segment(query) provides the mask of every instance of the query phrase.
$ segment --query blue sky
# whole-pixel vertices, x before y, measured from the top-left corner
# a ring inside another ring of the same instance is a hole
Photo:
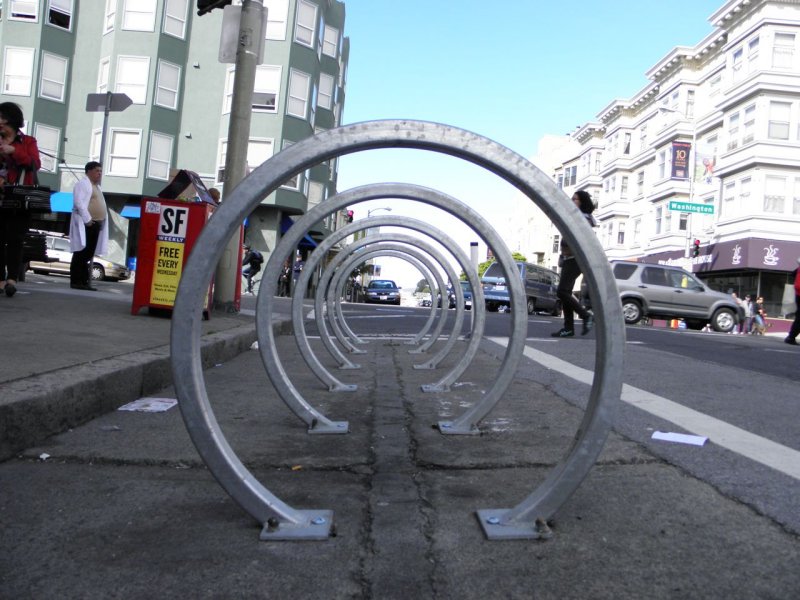
[[[630,97],[647,84],[645,73],[677,45],[694,46],[714,30],[707,17],[723,5],[722,0],[565,0],[556,3],[536,0],[508,0],[496,3],[474,0],[410,0],[402,3],[385,0],[346,0],[346,32],[351,46],[344,123],[391,118],[417,119],[441,122],[486,136],[529,158],[535,154],[538,141],[544,134],[564,134],[593,119],[613,99]],[[461,199],[492,220],[503,210],[503,204],[514,192],[510,186],[461,161],[415,150],[380,150],[343,157],[340,162],[339,190],[382,181],[403,181],[433,187]],[[427,210],[390,200],[354,207],[356,219],[366,216],[367,208],[392,205],[393,213],[421,217],[438,224],[466,246],[473,237],[447,219],[440,221]],[[398,268],[397,277],[404,286],[420,279],[419,273]],[[384,276],[392,276],[391,270],[384,266]]]

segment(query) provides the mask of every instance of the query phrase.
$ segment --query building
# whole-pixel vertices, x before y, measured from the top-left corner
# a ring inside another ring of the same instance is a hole
[[[120,262],[136,254],[138,205],[142,196],[154,196],[167,185],[175,168],[197,172],[208,187],[224,189],[222,185],[235,66],[218,62],[223,18],[222,9],[197,17],[194,0],[7,0],[0,4],[0,48],[2,52],[2,86],[0,100],[18,102],[27,118],[26,131],[37,138],[42,155],[41,183],[61,192],[53,197],[57,211],[36,224],[41,228],[67,232],[72,188],[83,175],[83,165],[89,160],[100,160],[104,166],[103,188],[111,211],[111,258]],[[264,59],[257,69],[247,167],[254,168],[284,147],[342,122],[350,41],[344,35],[345,5],[338,0],[263,0],[268,13]],[[248,240],[257,248],[268,253],[295,216],[336,193],[338,161],[330,161],[298,175],[264,200],[248,219]],[[104,111],[87,111],[89,94],[124,93],[133,101],[124,111],[109,113],[103,154]],[[319,238],[345,218],[339,215],[311,234]]]
[[[633,98],[612,100],[595,118],[569,134],[580,145],[552,171],[554,178],[568,195],[578,188],[588,190],[597,202],[598,236],[609,258],[683,264],[717,290],[764,295],[770,315],[782,315],[794,311],[793,292],[786,287],[800,250],[800,4],[791,0],[729,0],[709,18],[715,30],[693,47],[675,47],[646,73],[648,82]],[[545,264],[554,265],[557,232],[553,227],[548,238],[537,240],[537,250],[546,251]],[[691,256],[695,239],[699,241],[699,255]]]

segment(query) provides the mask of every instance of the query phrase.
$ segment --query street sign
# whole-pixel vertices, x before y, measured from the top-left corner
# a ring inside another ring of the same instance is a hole
[[[123,111],[134,103],[132,99],[124,93],[93,93],[87,95],[86,108],[86,112],[98,112],[102,111],[117,112]]]
[[[713,204],[704,204],[676,201],[670,201],[669,206],[669,211],[690,212],[708,214],[714,214],[714,208]]]

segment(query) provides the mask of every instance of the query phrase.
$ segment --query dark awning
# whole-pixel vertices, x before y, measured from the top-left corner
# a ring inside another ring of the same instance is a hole
[[[300,240],[297,247],[304,248],[316,248],[318,243],[307,234]],[[281,223],[281,234],[285,234],[294,224],[293,220],[287,216],[283,216]]]

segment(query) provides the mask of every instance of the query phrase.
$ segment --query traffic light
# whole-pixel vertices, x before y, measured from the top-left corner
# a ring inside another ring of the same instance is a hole
[[[354,215],[354,211],[352,210],[348,210],[346,214],[346,222],[348,223],[352,223],[353,221]]]
[[[693,257],[698,257],[700,253],[700,241],[699,239],[695,239],[693,243],[693,247],[692,254]]]
[[[214,9],[218,8],[222,8],[226,6],[231,5],[232,0],[197,0],[197,13],[199,17],[209,12]]]

